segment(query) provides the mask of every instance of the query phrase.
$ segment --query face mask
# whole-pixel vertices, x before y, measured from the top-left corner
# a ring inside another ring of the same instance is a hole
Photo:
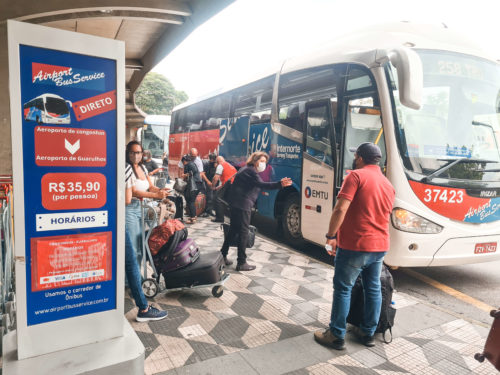
[[[142,156],[140,155],[134,155],[132,158],[133,163],[136,164],[140,163],[142,159]]]
[[[259,162],[257,168],[256,168],[259,173],[263,172],[266,168],[266,163],[264,162]]]
[[[147,161],[147,157],[143,157],[142,159],[143,161]]]

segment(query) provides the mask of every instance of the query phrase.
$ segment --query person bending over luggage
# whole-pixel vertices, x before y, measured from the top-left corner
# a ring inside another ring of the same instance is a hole
[[[125,236],[125,270],[126,278],[136,305],[139,309],[136,318],[137,322],[144,322],[152,320],[159,320],[164,319],[167,315],[167,311],[157,309],[148,303],[142,289],[140,269],[137,260],[130,234],[126,225]],[[126,194],[125,196],[127,205],[131,204],[132,200],[132,184],[130,179],[126,186]]]
[[[184,172],[181,177],[188,181],[188,185],[185,190],[184,195],[186,202],[189,218],[186,222],[188,224],[192,224],[196,222],[197,217],[196,212],[195,201],[198,194],[202,189],[202,180],[198,168],[190,155],[184,155],[181,160],[184,166]],[[198,190],[192,191],[189,190],[189,179],[194,179],[197,189]]]
[[[335,257],[335,272],[333,282],[334,290],[331,321],[327,329],[314,332],[314,339],[322,345],[331,347],[337,350],[345,349],[346,320],[349,312],[352,287],[361,273],[364,295],[364,304],[363,321],[357,334],[364,345],[370,347],[375,345],[374,336],[381,312],[382,298],[380,277],[384,256],[389,248],[389,220],[395,197],[395,190],[389,181],[382,173],[378,164],[382,156],[380,148],[373,143],[367,142],[360,144],[354,155],[354,170],[345,178],[330,219],[329,230],[326,234],[327,244],[331,246],[331,250],[326,249],[330,255]]]
[[[126,159],[127,163],[125,171],[126,185],[130,182],[132,190],[132,198],[131,203],[126,206],[126,226],[130,236],[134,250],[137,255],[139,264],[141,263],[142,255],[142,239],[141,216],[141,206],[140,199],[144,198],[163,199],[168,195],[168,189],[160,189],[154,186],[149,178],[147,170],[142,163],[143,157],[143,150],[141,144],[136,141],[132,141],[127,144],[126,151]]]
[[[221,249],[225,264],[229,266],[233,262],[227,259],[229,245],[237,233],[238,235],[238,253],[236,270],[241,271],[251,271],[257,267],[246,262],[246,252],[251,214],[251,210],[257,199],[261,189],[278,189],[282,187],[286,187],[292,185],[292,180],[286,177],[277,182],[263,182],[258,173],[265,170],[267,162],[269,158],[265,152],[254,152],[248,159],[245,166],[236,173],[229,195],[230,215],[230,227]]]
[[[229,163],[225,161],[224,156],[218,156],[216,159],[216,167],[215,174],[212,180],[212,188],[215,192],[215,212],[216,210],[215,218],[211,221],[224,223],[224,213],[226,205],[225,200],[228,195],[230,190],[233,177],[237,172],[236,168]]]

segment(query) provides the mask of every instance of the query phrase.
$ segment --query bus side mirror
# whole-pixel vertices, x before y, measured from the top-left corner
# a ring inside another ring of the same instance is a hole
[[[72,106],[72,102],[68,100],[65,100],[67,105],[71,108]]]
[[[402,47],[389,50],[376,50],[376,61],[377,66],[381,66],[389,61],[393,64],[397,71],[398,81],[399,101],[405,106],[417,110],[421,108],[422,104],[423,78],[423,70],[420,58],[416,52],[406,47]]]
[[[398,80],[399,97],[400,101],[404,106],[417,110],[421,108],[422,102],[423,78],[423,70],[420,58],[416,52],[408,48],[397,48],[390,51],[388,57],[397,70]]]

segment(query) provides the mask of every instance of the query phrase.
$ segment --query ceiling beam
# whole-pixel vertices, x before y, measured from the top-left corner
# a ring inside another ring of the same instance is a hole
[[[28,21],[33,18],[45,17],[63,14],[70,14],[75,12],[88,11],[124,11],[145,12],[162,13],[188,17],[193,13],[187,3],[175,0],[142,0],[139,2],[135,0],[74,0],[70,1],[64,0],[43,1],[21,0],[17,0],[12,2],[2,10],[2,19],[15,19],[21,21]]]
[[[139,70],[143,68],[143,65],[141,61],[137,59],[126,59],[125,62],[125,68],[128,69],[135,70]]]
[[[50,22],[73,19],[91,19],[95,20],[102,19],[108,19],[112,18],[119,19],[142,20],[156,22],[179,25],[184,24],[184,17],[175,15],[157,12],[135,11],[112,10],[104,12],[100,10],[93,11],[73,9],[71,13],[64,13],[52,15],[48,15],[37,17],[31,17],[25,20],[35,24],[42,24]]]
[[[198,27],[222,9],[234,2],[234,0],[218,0],[215,7],[213,2],[202,0],[193,0],[190,4],[193,10],[192,16],[186,18],[183,27],[169,29],[164,32],[157,41],[146,53],[141,60],[144,65],[143,69],[134,72],[132,77],[128,83],[133,95],[140,85],[146,74],[150,71],[167,55]]]

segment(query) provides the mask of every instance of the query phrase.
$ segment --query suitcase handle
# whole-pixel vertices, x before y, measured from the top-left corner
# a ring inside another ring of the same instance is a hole
[[[500,309],[498,310],[491,310],[490,312],[490,316],[496,319],[496,318],[500,318]]]

